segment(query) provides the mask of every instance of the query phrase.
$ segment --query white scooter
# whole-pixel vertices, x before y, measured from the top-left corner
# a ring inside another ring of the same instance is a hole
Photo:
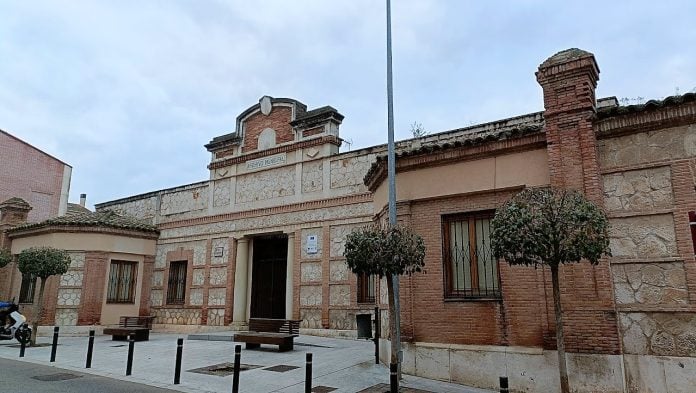
[[[14,338],[21,343],[26,344],[30,342],[32,330],[26,322],[26,317],[19,312],[19,306],[13,302],[4,302],[0,301],[0,340],[10,340]],[[5,320],[9,315],[10,324],[6,325]]]

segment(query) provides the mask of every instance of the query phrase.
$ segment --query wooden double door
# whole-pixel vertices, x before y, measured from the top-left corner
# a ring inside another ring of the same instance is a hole
[[[277,318],[284,319],[286,315],[286,292],[288,235],[278,235],[274,236],[258,237],[253,239],[252,280],[250,314],[250,318]]]

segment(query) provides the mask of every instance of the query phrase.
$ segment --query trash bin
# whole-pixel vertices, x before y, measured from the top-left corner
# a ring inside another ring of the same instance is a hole
[[[373,339],[372,330],[372,314],[356,314],[357,335],[359,339]]]

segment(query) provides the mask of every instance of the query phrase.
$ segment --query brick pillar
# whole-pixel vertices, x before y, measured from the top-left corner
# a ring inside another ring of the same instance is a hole
[[[544,115],[551,186],[580,190],[592,201],[603,207],[603,195],[593,122],[596,112],[595,91],[599,77],[599,70],[593,54],[579,49],[569,49],[555,54],[540,65],[536,75],[543,92],[545,110]],[[586,263],[563,266],[561,270],[561,289],[567,350],[572,352],[619,353],[620,347],[609,263],[606,259],[594,267]],[[550,299],[552,295],[549,289],[545,295]],[[548,325],[555,326],[552,319]],[[553,315],[552,307],[549,315]]]
[[[143,268],[143,272],[142,277],[140,280],[141,284],[140,301],[139,315],[144,316],[150,316],[150,301],[152,282],[152,278],[154,270],[155,255],[147,255],[144,257]]]
[[[541,64],[536,74],[538,82],[542,86],[545,110],[544,115],[551,185],[558,187],[577,189],[583,191],[589,199],[601,204],[602,198],[595,134],[593,128],[593,119],[596,113],[595,91],[599,77],[599,70],[593,54],[577,49],[569,49],[556,54]]]
[[[87,252],[85,256],[83,285],[82,289],[80,306],[78,312],[78,325],[88,325],[99,324],[101,320],[101,315],[108,268],[108,253],[104,252]]]
[[[26,223],[29,211],[33,208],[27,202],[19,198],[10,198],[0,204],[0,249],[10,249],[11,245],[11,240],[7,235],[7,231],[19,225]],[[0,269],[0,299],[10,299],[12,296],[12,289],[14,286],[14,281],[21,280],[16,264],[13,262]]]

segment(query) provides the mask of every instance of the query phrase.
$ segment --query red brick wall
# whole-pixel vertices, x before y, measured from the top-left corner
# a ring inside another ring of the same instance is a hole
[[[87,252],[85,255],[83,287],[82,289],[80,305],[78,313],[78,325],[90,325],[100,323],[102,308],[104,297],[104,287],[108,271],[109,263],[108,253],[104,252]]]
[[[286,143],[294,140],[294,133],[292,127],[289,123],[292,119],[292,108],[285,106],[274,106],[270,114],[266,116],[259,111],[245,120],[244,141],[242,152],[245,153],[257,150],[258,146],[258,138],[261,132],[266,128],[270,128],[276,131],[276,144]]]
[[[418,218],[411,221],[411,227],[424,239],[426,248],[425,273],[401,279],[402,327],[406,336],[411,336],[414,341],[442,343],[490,345],[542,345],[542,319],[537,312],[544,304],[537,285],[537,272],[533,269],[518,269],[512,274],[510,269],[501,265],[503,300],[486,300],[444,301],[444,290],[441,215],[493,209],[512,196],[513,192],[497,193],[491,193],[432,200],[412,203],[410,207],[412,216]]]
[[[0,203],[12,197],[18,197],[23,199],[31,205],[33,209],[29,212],[28,221],[33,222],[40,221],[58,214],[65,164],[16,138],[0,131]]]

